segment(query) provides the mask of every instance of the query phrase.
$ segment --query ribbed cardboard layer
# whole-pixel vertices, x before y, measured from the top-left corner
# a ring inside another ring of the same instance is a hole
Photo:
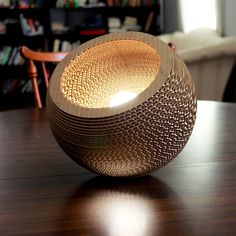
[[[84,167],[99,174],[111,176],[134,176],[143,175],[156,170],[164,166],[177,156],[183,148],[190,137],[196,119],[196,100],[194,86],[187,68],[178,56],[156,37],[140,33],[129,33],[107,35],[92,41],[81,49],[75,50],[55,71],[50,84],[47,99],[47,108],[52,131],[57,141],[61,147],[71,158]],[[106,74],[108,70],[101,70],[109,67],[111,71],[116,60],[122,60],[122,74],[138,73],[137,87],[141,84],[146,86],[133,100],[117,107],[109,107],[108,103],[113,91],[135,87],[135,80],[127,81],[130,76],[122,78],[113,75],[113,82],[104,86],[100,83],[110,79],[110,73]],[[100,60],[96,60],[96,66],[99,76],[93,82],[92,78],[96,77],[96,72],[91,78],[91,73],[74,73],[73,78],[69,75],[76,69],[77,58],[83,58],[85,64],[91,61],[91,57],[83,57],[83,53],[95,51],[98,46],[99,56],[93,55]],[[154,60],[154,65],[145,64],[145,69],[141,66],[136,67],[132,61],[140,61],[134,51],[145,52],[145,61],[147,61],[150,53],[150,62]],[[109,41],[114,48],[108,52],[110,60],[102,59],[101,44]],[[99,91],[100,95],[104,89],[105,98],[100,103],[99,97],[92,94],[92,90]],[[85,99],[80,100],[81,95],[86,94],[85,87],[90,87],[88,104]],[[71,94],[75,93],[76,99],[71,100]],[[133,66],[124,66],[126,59],[128,64]],[[129,55],[125,58],[126,47]],[[116,81],[119,89],[114,89]],[[65,88],[72,85],[72,91],[68,92],[71,88]],[[116,43],[121,47],[116,48]],[[139,71],[134,73],[134,68]],[[134,56],[130,55],[131,50]],[[99,88],[96,90],[96,83]],[[101,76],[101,81],[97,81]],[[92,88],[88,85],[92,84]]]

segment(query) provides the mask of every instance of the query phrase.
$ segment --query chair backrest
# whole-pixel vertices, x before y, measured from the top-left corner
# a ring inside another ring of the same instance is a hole
[[[21,55],[27,62],[27,73],[29,78],[31,79],[34,95],[36,107],[41,108],[42,108],[42,101],[39,90],[38,83],[38,73],[37,68],[34,62],[40,63],[42,67],[42,75],[44,79],[45,83],[46,89],[48,88],[49,80],[49,76],[48,72],[46,68],[46,64],[44,63],[57,63],[61,61],[68,53],[69,52],[43,52],[35,51],[31,50],[25,46],[23,46],[19,48],[19,50]],[[175,45],[172,43],[167,44],[175,51]]]
[[[27,73],[29,78],[31,79],[35,102],[36,107],[41,108],[42,108],[42,101],[39,90],[38,83],[38,73],[37,68],[35,64],[35,62],[41,64],[42,69],[42,73],[45,83],[46,89],[48,88],[49,78],[49,74],[46,68],[46,63],[57,63],[61,61],[68,53],[69,52],[43,52],[35,51],[31,50],[25,46],[23,46],[19,48],[19,50],[21,55],[27,62]]]

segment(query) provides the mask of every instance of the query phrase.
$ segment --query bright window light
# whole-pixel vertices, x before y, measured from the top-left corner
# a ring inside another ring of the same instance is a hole
[[[216,30],[217,26],[216,19],[216,0],[180,0],[181,14],[183,30],[184,32],[188,32],[201,27],[209,28],[215,30]]]

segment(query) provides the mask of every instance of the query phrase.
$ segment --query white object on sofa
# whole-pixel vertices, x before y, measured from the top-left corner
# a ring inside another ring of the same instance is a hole
[[[203,100],[209,100],[222,101],[223,96],[231,71],[236,60],[236,37],[222,37],[215,31],[208,29],[203,28],[195,30],[186,34],[181,32],[176,32],[172,34],[167,34],[158,36],[166,43],[173,42],[176,46],[176,51],[180,56],[184,60],[188,67],[192,76],[196,88],[197,98]]]

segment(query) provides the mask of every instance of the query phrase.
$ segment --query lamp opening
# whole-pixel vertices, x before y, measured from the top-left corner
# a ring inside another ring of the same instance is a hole
[[[160,68],[160,56],[154,48],[143,42],[136,40],[121,39],[119,40],[114,40],[98,44],[85,50],[73,59],[64,70],[60,84],[60,88],[63,95],[66,99],[73,104],[86,108],[106,108],[123,104],[133,98],[147,89],[154,79],[156,78]]]

